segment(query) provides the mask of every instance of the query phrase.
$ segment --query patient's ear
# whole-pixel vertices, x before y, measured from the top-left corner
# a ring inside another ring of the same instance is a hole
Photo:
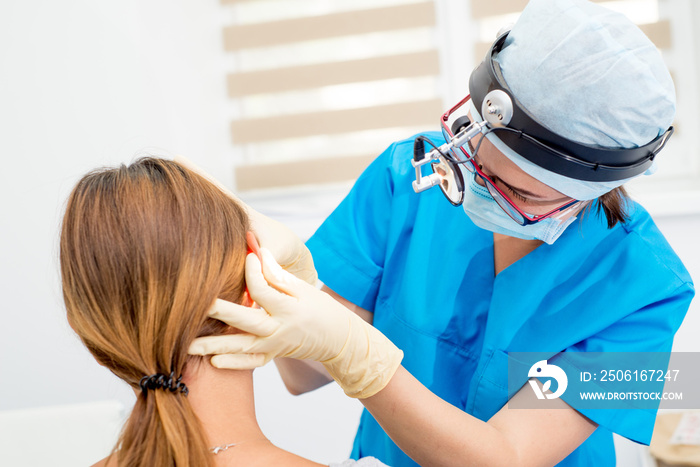
[[[251,297],[247,289],[246,288],[243,295],[243,299],[241,305],[249,307],[253,307],[257,308],[258,306],[255,302]]]

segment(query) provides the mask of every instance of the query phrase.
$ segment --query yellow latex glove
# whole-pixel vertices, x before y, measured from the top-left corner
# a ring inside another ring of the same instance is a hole
[[[268,250],[261,248],[264,268],[255,254],[248,254],[246,261],[246,281],[250,295],[263,309],[250,308],[218,299],[208,315],[246,332],[239,334],[198,338],[190,346],[189,353],[196,355],[214,355],[210,361],[216,368],[246,369],[264,365],[274,358],[281,357],[315,360],[323,363],[328,372],[350,397],[365,398],[372,396],[385,387],[401,363],[404,353],[379,331],[328,295],[280,268]]]
[[[242,201],[222,184],[212,176],[183,156],[175,156],[174,161],[205,178],[215,185],[228,196],[240,204],[246,211],[251,223],[251,228],[255,234],[261,246],[269,249],[275,259],[284,269],[312,285],[317,285],[318,276],[314,266],[313,259],[310,252],[301,239],[285,225],[256,211]]]

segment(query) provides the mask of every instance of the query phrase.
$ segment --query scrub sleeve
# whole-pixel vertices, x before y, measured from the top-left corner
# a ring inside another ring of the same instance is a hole
[[[321,280],[339,295],[374,313],[374,325],[404,351],[403,366],[440,398],[486,422],[508,402],[508,352],[545,352],[552,362],[567,364],[563,358],[571,352],[670,352],[673,338],[694,294],[692,280],[645,210],[636,204],[629,207],[630,221],[608,230],[604,216],[591,212],[572,224],[553,245],[543,245],[495,276],[492,234],[473,225],[461,208],[452,206],[437,188],[416,195],[411,186],[415,171],[411,165],[413,138],[392,144],[362,174],[349,194],[308,242]],[[578,410],[600,427],[559,465],[615,465],[612,432],[641,443],[649,444],[656,410]],[[373,456],[392,466],[417,466],[390,440],[369,413],[364,410],[351,457]],[[440,133],[425,134],[438,145],[443,141]]]

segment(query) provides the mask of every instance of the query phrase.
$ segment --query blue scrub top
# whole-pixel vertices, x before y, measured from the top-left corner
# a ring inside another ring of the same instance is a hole
[[[508,401],[507,352],[547,352],[553,355],[561,351],[670,352],[673,338],[695,293],[690,276],[646,211],[634,202],[629,208],[630,221],[608,230],[604,216],[591,212],[572,224],[553,245],[545,244],[494,276],[493,233],[477,228],[460,207],[451,206],[437,187],[417,195],[410,186],[416,171],[411,165],[413,138],[393,144],[362,173],[351,192],[308,241],[321,280],[335,292],[357,305],[374,313],[374,325],[404,351],[403,366],[440,398],[486,422]],[[612,431],[640,443],[649,444],[656,414],[653,410],[606,410],[579,410],[600,427],[559,466],[615,465]],[[393,467],[417,465],[393,443],[369,413],[364,410],[352,453],[353,458],[372,456]],[[435,143],[444,141],[439,133],[426,133]]]

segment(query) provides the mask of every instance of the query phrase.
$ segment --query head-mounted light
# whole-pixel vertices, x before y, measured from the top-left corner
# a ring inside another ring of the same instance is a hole
[[[442,172],[459,173],[453,156],[459,154],[457,150],[479,133],[485,134],[494,132],[502,142],[515,152],[531,162],[547,170],[573,179],[597,182],[605,182],[627,179],[643,173],[651,166],[656,155],[665,145],[674,130],[671,125],[662,135],[643,146],[629,149],[614,149],[579,143],[563,137],[549,130],[522,106],[506,84],[498,63],[494,58],[504,47],[508,32],[504,32],[493,44],[482,62],[471,74],[469,84],[470,93],[474,106],[482,114],[471,123],[465,115],[450,124],[453,135],[441,147],[435,147],[426,154],[424,150],[424,141],[432,143],[423,137],[417,138],[414,147],[414,159],[412,163],[416,170],[416,180],[412,185],[417,193],[439,184],[452,204],[461,204],[461,196],[454,194],[455,187],[461,187],[460,179],[453,183],[446,182],[442,174],[435,172],[436,167],[443,168]],[[434,174],[422,176],[420,166],[433,161]],[[449,166],[452,171],[445,171],[443,165]],[[447,119],[450,111],[443,115],[443,120]]]
[[[477,109],[481,110],[483,118],[491,124],[501,140],[516,153],[545,169],[574,179],[601,182],[627,179],[643,173],[650,167],[656,154],[662,149],[673,132],[673,127],[669,127],[663,134],[643,146],[629,149],[613,149],[578,143],[560,136],[539,123],[518,101],[506,84],[498,63],[494,58],[502,49],[508,34],[506,32],[495,41],[484,60],[471,74],[469,85],[470,93]],[[499,132],[499,127],[506,129]]]

